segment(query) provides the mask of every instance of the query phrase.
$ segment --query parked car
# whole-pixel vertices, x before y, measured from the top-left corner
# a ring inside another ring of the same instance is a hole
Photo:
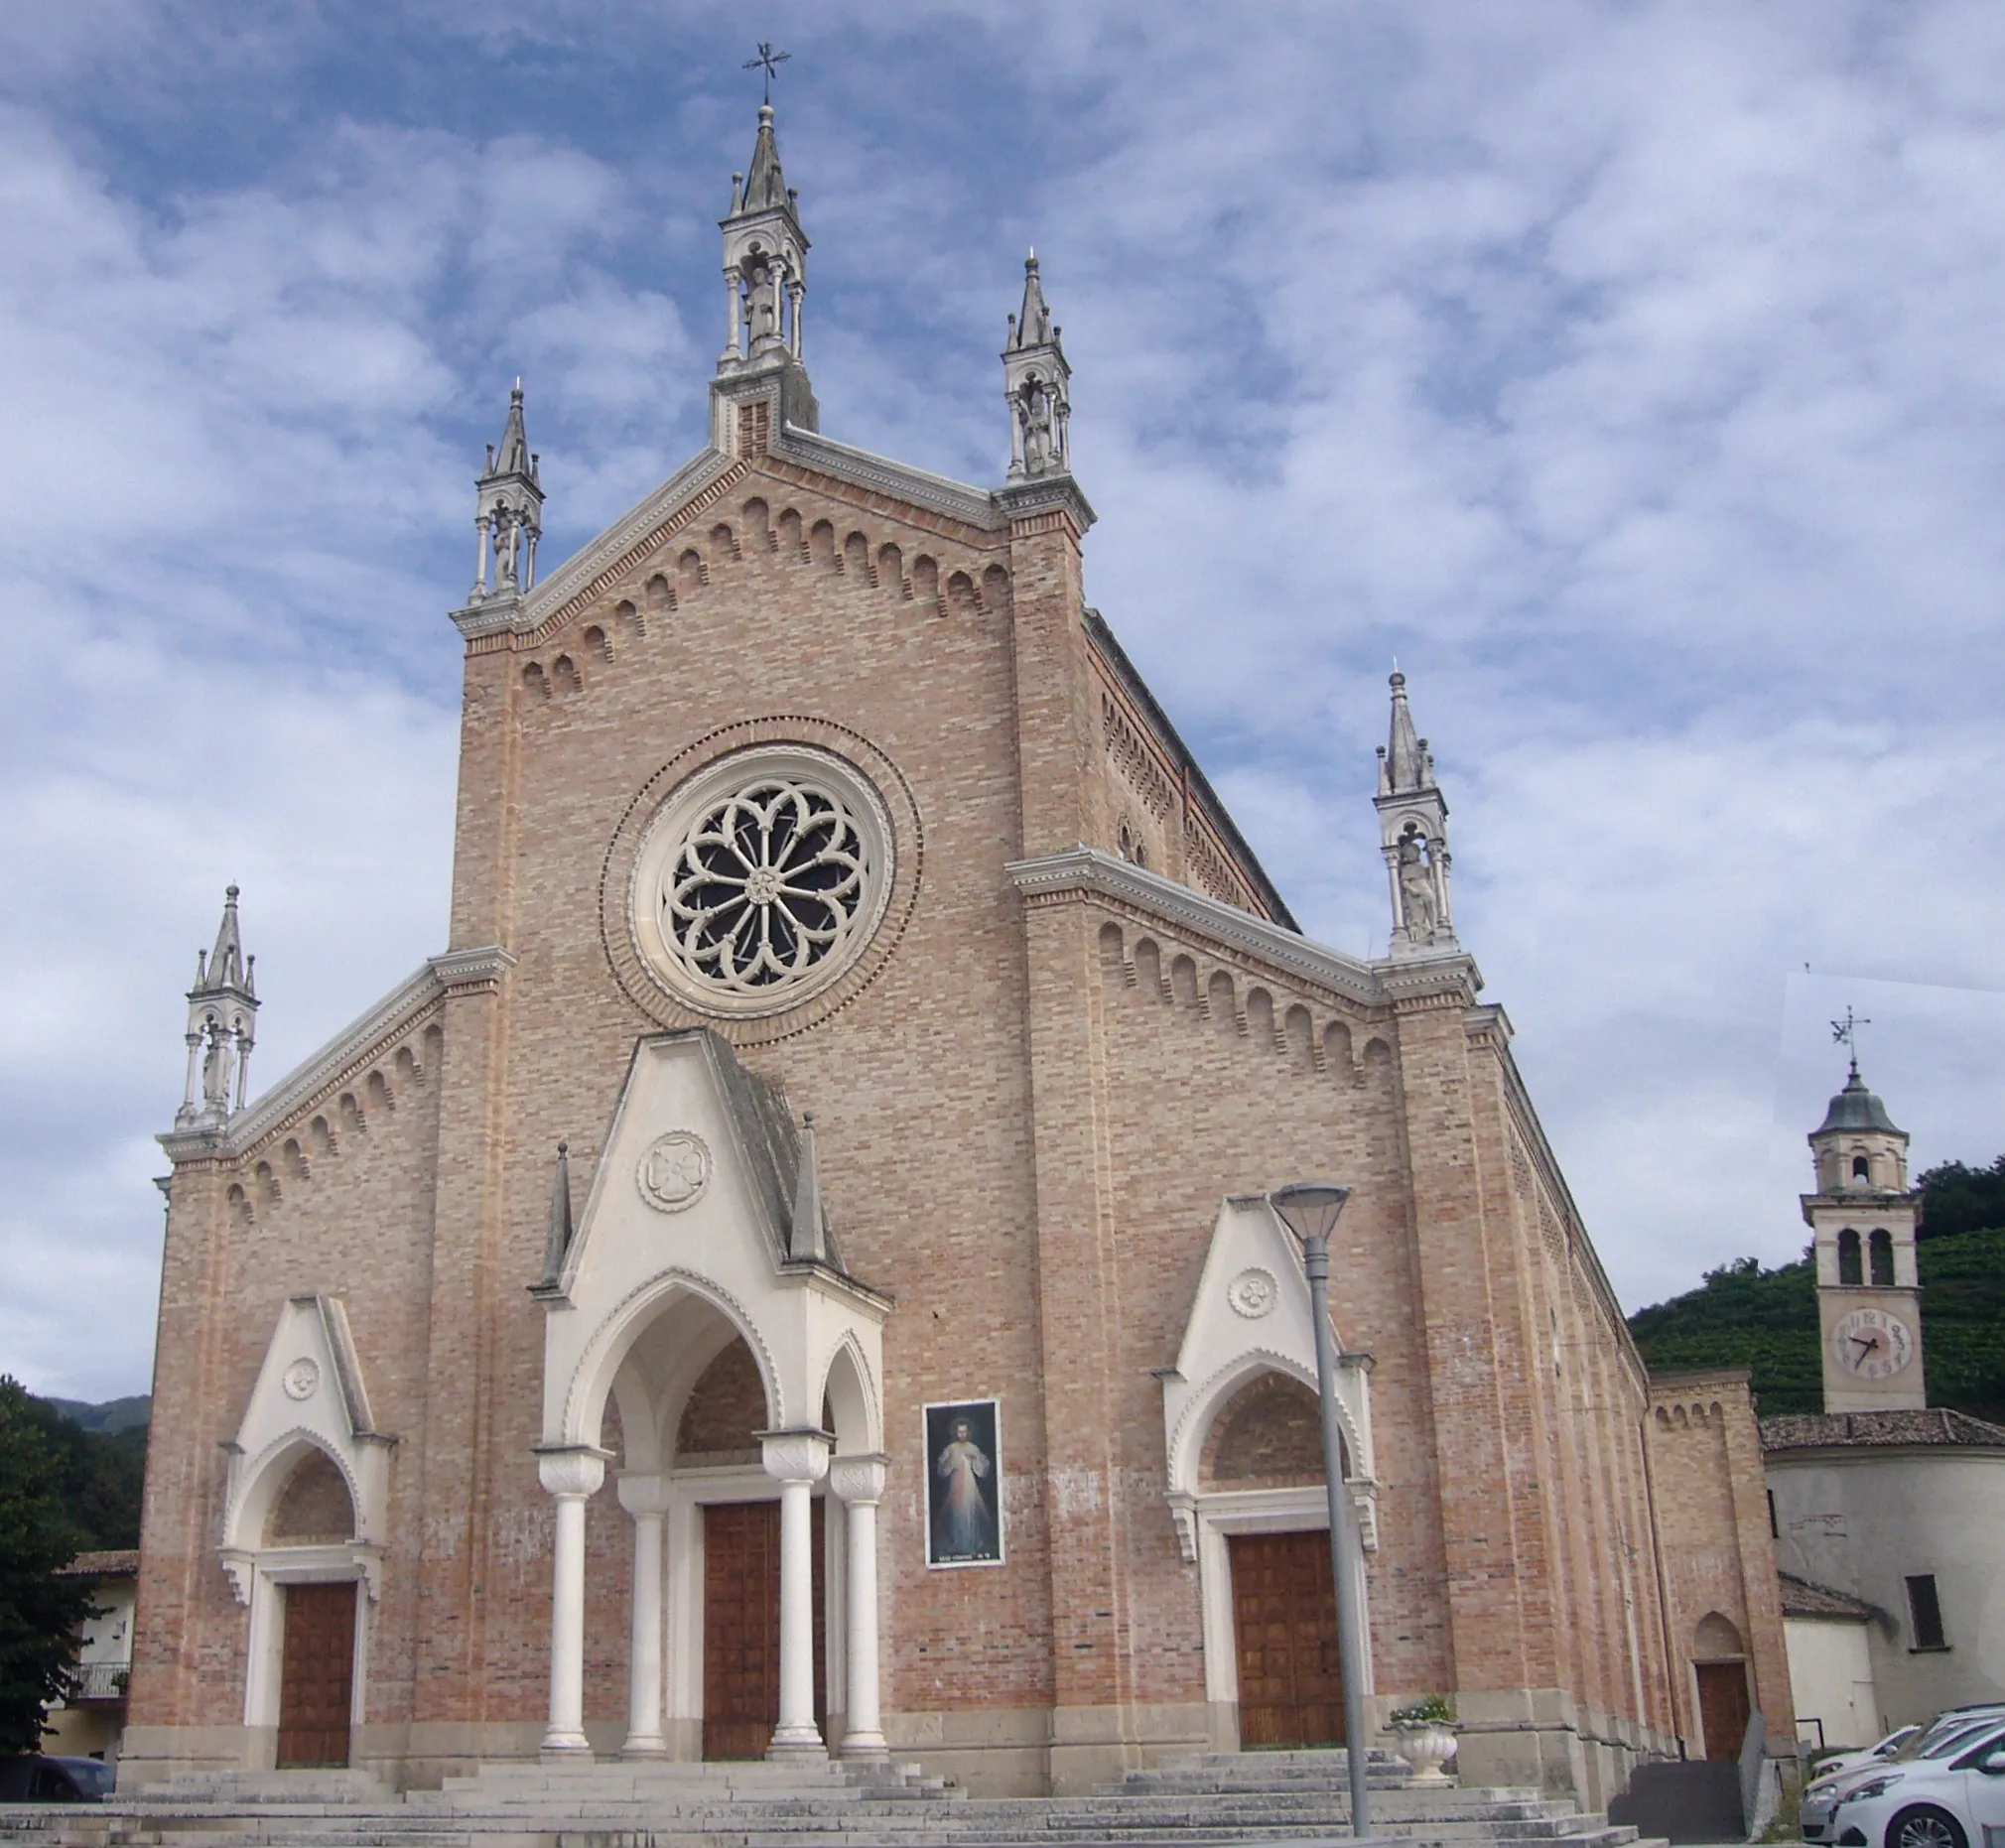
[[[0,1759],[0,1801],[29,1802],[85,1802],[101,1800],[115,1789],[115,1768],[95,1759],[37,1755]]]
[[[1812,1778],[1821,1779],[1893,1759],[1903,1745],[1923,1732],[1921,1724],[1911,1724],[1897,1729],[1869,1748],[1833,1752],[1815,1760]]]
[[[1799,1813],[1800,1830],[1804,1840],[1820,1844],[1831,1840],[1831,1818],[1838,1804],[1850,1790],[1892,1766],[1954,1755],[1973,1735],[1987,1731],[1992,1723],[2005,1718],[2005,1706],[1995,1705],[1987,1707],[1948,1710],[1897,1749],[1892,1759],[1816,1778],[1804,1790]]]
[[[1829,1822],[1837,1848],[1985,1848],[1988,1842],[2005,1839],[2005,1727],[1994,1723],[1981,1728],[1974,1739],[1959,1735],[1959,1749],[1945,1756],[1920,1759],[1874,1772],[1842,1796]]]

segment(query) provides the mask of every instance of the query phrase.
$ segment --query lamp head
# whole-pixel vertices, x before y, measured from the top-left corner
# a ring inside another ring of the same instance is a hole
[[[1270,1204],[1297,1239],[1305,1245],[1330,1235],[1350,1195],[1350,1189],[1329,1182],[1297,1182],[1280,1188],[1268,1196]]]

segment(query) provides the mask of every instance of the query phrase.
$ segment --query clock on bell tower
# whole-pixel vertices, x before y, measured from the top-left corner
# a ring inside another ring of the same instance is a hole
[[[1813,1231],[1821,1341],[1824,1408],[1828,1412],[1925,1408],[1927,1402],[1916,1252],[1919,1195],[1907,1188],[1907,1134],[1893,1124],[1882,1102],[1863,1085],[1854,1049],[1846,1085],[1830,1101],[1823,1123],[1807,1137],[1814,1160],[1816,1192],[1802,1197],[1803,1216]],[[1855,1023],[1849,1014],[1837,1032],[1850,1042]]]

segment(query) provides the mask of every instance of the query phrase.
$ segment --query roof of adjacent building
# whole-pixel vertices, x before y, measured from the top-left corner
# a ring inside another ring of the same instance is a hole
[[[1921,1446],[1963,1446],[2005,1448],[2005,1427],[1945,1407],[1920,1409],[1775,1415],[1759,1420],[1764,1451],[1837,1447],[1878,1448]]]
[[[59,1576],[105,1578],[137,1575],[141,1555],[136,1548],[84,1552],[78,1554],[57,1572]]]
[[[1876,1607],[1863,1600],[1785,1571],[1778,1571],[1782,1611],[1785,1617],[1870,1620],[1879,1614]]]

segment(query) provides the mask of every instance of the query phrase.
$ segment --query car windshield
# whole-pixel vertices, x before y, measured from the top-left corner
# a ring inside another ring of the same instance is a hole
[[[64,1767],[79,1789],[87,1794],[102,1795],[110,1793],[114,1789],[115,1776],[112,1768],[101,1762],[87,1759],[71,1759],[64,1761]]]
[[[1997,1715],[1986,1718],[1970,1720],[1935,1735],[1925,1744],[1916,1756],[1929,1759],[1936,1759],[1954,1755],[1988,1729],[1998,1724]]]

